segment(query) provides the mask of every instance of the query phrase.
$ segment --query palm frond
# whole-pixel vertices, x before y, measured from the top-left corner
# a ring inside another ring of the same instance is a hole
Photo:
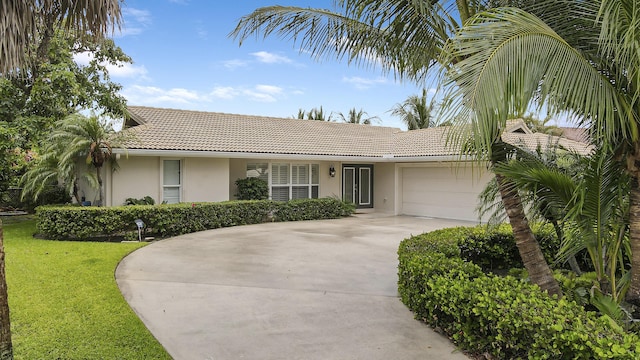
[[[240,19],[236,27],[229,35],[241,44],[249,37],[258,36],[267,37],[273,35],[290,40],[300,47],[300,52],[308,52],[316,61],[330,58],[347,61],[356,65],[369,67],[380,66],[384,72],[392,72],[400,78],[423,79],[426,73],[436,62],[441,50],[449,36],[455,31],[458,23],[452,23],[454,17],[443,18],[444,8],[437,2],[411,1],[364,1],[347,0],[335,2],[341,12],[322,9],[277,6],[263,7]]]
[[[446,71],[453,84],[449,109],[454,115],[460,114],[489,140],[496,136],[496,129],[503,127],[507,119],[523,114],[533,106],[545,106],[553,113],[572,111],[584,121],[604,121],[602,127],[596,131],[614,138],[620,131],[626,137],[637,137],[638,131],[635,122],[621,122],[605,121],[630,115],[630,105],[617,91],[613,84],[573,47],[536,16],[515,8],[499,8],[478,14],[465,26],[447,46],[443,63],[453,63]],[[480,144],[488,147],[487,140]]]
[[[0,31],[3,35],[0,39],[0,73],[5,74],[18,70],[25,65],[26,55],[29,50],[29,46],[39,35],[38,23],[43,19],[61,23],[67,31],[78,31],[82,33],[89,33],[96,37],[100,37],[111,32],[121,24],[121,15],[120,0],[42,0],[38,1],[28,0],[0,0]]]

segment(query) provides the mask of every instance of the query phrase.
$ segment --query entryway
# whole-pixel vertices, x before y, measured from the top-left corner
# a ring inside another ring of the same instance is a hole
[[[351,202],[355,204],[357,209],[368,208],[373,208],[373,164],[346,164],[342,166],[343,176],[343,200]]]

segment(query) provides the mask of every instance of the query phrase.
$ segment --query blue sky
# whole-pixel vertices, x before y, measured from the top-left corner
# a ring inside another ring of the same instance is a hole
[[[122,30],[114,34],[115,43],[134,59],[134,64],[111,70],[112,79],[123,85],[122,93],[131,105],[138,105],[281,117],[297,116],[298,109],[308,110],[322,106],[326,113],[339,112],[346,114],[351,108],[362,109],[370,116],[378,116],[381,120],[378,125],[406,128],[399,119],[390,115],[389,110],[409,96],[419,94],[423,87],[413,83],[395,81],[392,74],[384,75],[380,69],[360,68],[332,58],[318,63],[307,54],[301,54],[292,41],[276,37],[249,39],[240,47],[237,42],[228,37],[240,18],[259,7],[273,5],[289,5],[333,9],[332,0],[299,1],[265,0],[210,1],[206,0],[126,0],[122,8],[124,23]]]

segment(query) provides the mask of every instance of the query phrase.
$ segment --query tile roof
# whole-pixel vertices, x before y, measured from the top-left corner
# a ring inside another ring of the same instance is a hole
[[[590,134],[589,136],[589,130],[585,128],[571,127],[559,127],[562,131],[562,137],[572,140],[580,142],[589,143]]]
[[[318,121],[229,114],[131,106],[129,110],[134,120],[143,124],[126,130],[134,132],[138,141],[132,141],[125,145],[130,149],[201,151],[314,155],[330,155],[375,157],[390,153],[393,134],[401,130],[394,128]]]
[[[130,117],[127,121],[125,131],[136,133],[136,139],[124,144],[130,150],[200,151],[205,152],[310,155],[380,158],[393,156],[394,158],[457,155],[457,152],[446,146],[446,134],[449,128],[444,127],[407,131],[403,131],[397,128],[319,121],[230,114],[133,106],[129,106]],[[520,142],[534,148],[539,143],[545,144],[549,136],[540,134],[510,133],[510,140]],[[580,143],[566,139],[562,139],[570,149]],[[579,148],[585,148],[583,143]]]

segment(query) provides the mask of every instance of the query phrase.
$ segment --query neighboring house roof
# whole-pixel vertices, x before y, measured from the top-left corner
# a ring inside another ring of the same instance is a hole
[[[562,137],[575,141],[586,143],[589,143],[589,133],[588,129],[583,128],[571,127],[559,127],[562,131]]]
[[[533,150],[537,149],[538,147],[542,150],[548,149],[556,146],[557,145],[565,149],[576,152],[582,155],[587,155],[591,153],[593,149],[593,147],[583,142],[580,142],[564,138],[541,133],[521,134],[523,133],[504,133],[502,136],[503,141],[518,146]]]
[[[134,133],[136,139],[125,144],[129,152],[144,151],[256,154],[271,154],[360,158],[403,158],[457,156],[457,151],[447,145],[448,126],[408,131],[403,131],[397,128],[321,121],[279,118],[133,106],[129,106],[130,117],[125,124],[125,131]],[[534,150],[538,144],[545,147],[550,138],[546,135],[532,133],[521,120],[508,122],[505,141],[524,144]],[[587,145],[561,138],[561,145],[571,149],[577,148],[586,153]]]

